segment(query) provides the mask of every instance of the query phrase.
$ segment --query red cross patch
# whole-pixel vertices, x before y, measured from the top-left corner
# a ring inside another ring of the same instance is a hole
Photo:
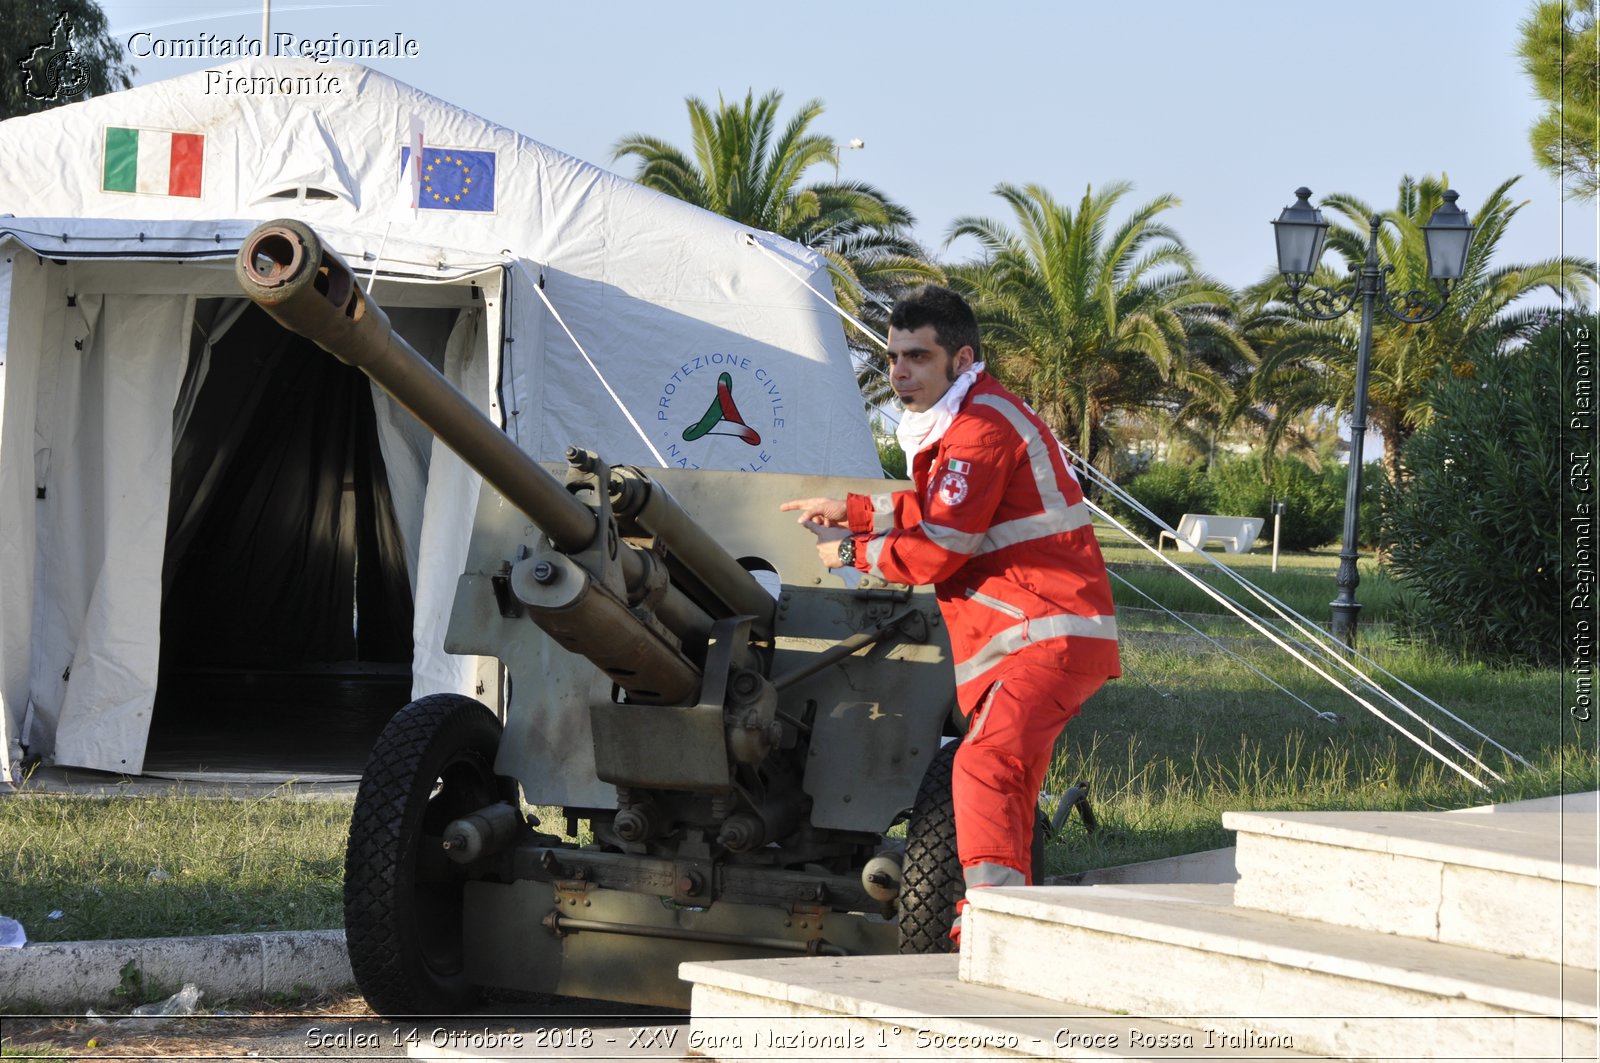
[[[947,471],[941,479],[938,489],[938,495],[941,502],[948,507],[957,506],[967,498],[970,490],[968,481],[963,472],[955,471]],[[961,463],[964,467],[967,463]]]

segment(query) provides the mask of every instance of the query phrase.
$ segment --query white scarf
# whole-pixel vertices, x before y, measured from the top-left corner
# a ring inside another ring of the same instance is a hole
[[[953,422],[962,402],[978,376],[984,369],[984,363],[976,363],[960,375],[936,404],[925,411],[918,412],[904,411],[895,432],[909,465],[916,453],[937,443]]]

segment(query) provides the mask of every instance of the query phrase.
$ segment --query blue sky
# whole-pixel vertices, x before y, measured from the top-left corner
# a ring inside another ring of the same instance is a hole
[[[1272,265],[1271,222],[1300,184],[1390,207],[1401,175],[1447,172],[1469,214],[1500,181],[1521,174],[1513,196],[1529,201],[1501,245],[1500,263],[1571,254],[1597,256],[1595,205],[1563,203],[1557,184],[1534,168],[1525,133],[1540,110],[1514,53],[1519,23],[1531,6],[1521,0],[1349,0],[1322,10],[1264,0],[922,4],[821,0],[789,5],[681,0],[677,3],[478,0],[341,4],[273,4],[271,30],[303,37],[407,37],[418,42],[416,57],[370,62],[386,73],[570,154],[628,174],[632,163],[611,164],[610,148],[623,134],[646,132],[688,146],[685,95],[713,99],[781,88],[789,105],[817,97],[827,106],[818,128],[843,143],[859,137],[866,146],[843,154],[839,175],[875,183],[918,215],[918,236],[938,252],[954,218],[969,214],[1002,216],[995,183],[1039,183],[1061,200],[1076,201],[1087,185],[1132,181],[1128,205],[1172,192],[1183,204],[1166,216],[1207,271],[1236,286],[1259,279]],[[144,29],[159,38],[260,35],[260,4],[183,0],[110,0],[102,5],[120,42]],[[224,63],[225,59],[133,57],[141,84]]]

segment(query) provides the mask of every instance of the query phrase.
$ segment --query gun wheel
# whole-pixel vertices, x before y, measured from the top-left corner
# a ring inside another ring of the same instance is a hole
[[[514,785],[492,772],[502,726],[487,708],[464,695],[440,694],[413,701],[391,719],[373,746],[356,798],[346,853],[344,898],[347,947],[356,982],[372,1008],[384,1016],[457,1014],[477,1000],[477,990],[466,980],[463,935],[464,869],[445,858],[441,837],[448,822],[500,800],[516,800]]]
[[[956,904],[965,893],[965,882],[957,851],[954,806],[951,783],[953,763],[960,741],[947,743],[932,760],[918,789],[908,826],[899,903],[900,954],[948,953],[955,949],[949,934],[954,921]],[[1042,881],[1048,822],[1041,811],[1036,811],[1031,847],[1032,885]]]

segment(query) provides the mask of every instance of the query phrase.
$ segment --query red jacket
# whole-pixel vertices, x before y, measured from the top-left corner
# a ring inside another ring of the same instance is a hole
[[[891,581],[913,585],[933,584],[950,635],[960,707],[970,716],[1006,661],[1021,656],[1071,672],[1116,677],[1120,672],[1110,584],[1079,485],[1049,428],[1020,400],[985,373],[979,375],[942,440],[914,456],[912,472],[916,490],[848,497],[849,525],[857,537],[856,567]]]

